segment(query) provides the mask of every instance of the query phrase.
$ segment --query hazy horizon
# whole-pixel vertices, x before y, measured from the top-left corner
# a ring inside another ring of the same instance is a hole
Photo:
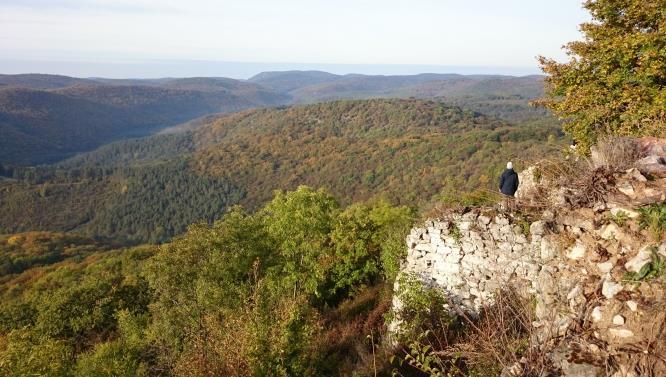
[[[38,61],[0,60],[0,74],[44,74],[59,75],[82,78],[135,79],[147,79],[197,77],[224,77],[245,80],[263,72],[280,71],[321,71],[341,75],[353,74],[370,75],[404,75],[437,74],[528,76],[543,74],[538,68],[520,67],[408,65],[379,64],[375,65],[351,64],[317,64],[295,63],[241,62],[209,61],[183,61],[171,60],[149,61],[106,62]]]
[[[322,70],[333,73],[390,74],[442,73],[527,75],[540,73],[535,56],[542,55],[561,60],[567,58],[561,47],[565,42],[579,39],[578,24],[590,19],[578,0],[548,1],[422,0],[410,3],[387,0],[368,0],[361,3],[349,0],[335,2],[295,0],[277,2],[266,0],[248,0],[241,2],[218,0],[193,0],[185,4],[176,0],[5,0],[0,3],[0,73],[52,73],[79,77],[140,78],[208,76],[247,78],[262,71],[283,70]]]

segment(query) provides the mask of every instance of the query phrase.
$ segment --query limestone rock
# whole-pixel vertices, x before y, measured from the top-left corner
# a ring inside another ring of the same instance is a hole
[[[624,181],[616,185],[616,187],[618,191],[632,199],[636,199],[636,194],[634,188],[631,184],[631,183],[627,181]]]
[[[547,262],[551,260],[558,255],[558,246],[556,243],[552,242],[550,238],[543,238],[540,244],[540,256],[543,261]]]
[[[616,235],[620,233],[620,230],[618,226],[614,223],[610,223],[601,228],[599,235],[602,239],[609,240],[616,238]]]
[[[652,176],[661,177],[666,177],[666,159],[663,157],[655,155],[651,155],[643,158],[639,160],[636,164],[641,173],[647,174]]]
[[[625,319],[623,316],[619,315],[615,315],[612,320],[613,324],[616,325],[624,325],[625,321]]]
[[[633,336],[634,336],[634,334],[631,330],[619,328],[612,328],[608,330],[611,336],[618,338],[629,338]]]
[[[623,290],[623,286],[620,284],[612,282],[612,281],[607,280],[603,282],[602,287],[602,295],[608,299],[611,299],[615,297],[615,295],[616,295]]]
[[[614,216],[621,216],[621,214],[623,214],[632,219],[638,218],[640,215],[640,213],[631,209],[626,208],[616,204],[613,204],[611,209],[610,210],[611,214]]]
[[[647,180],[640,172],[639,170],[635,168],[631,168],[626,171],[626,177],[639,182],[646,182]]]
[[[523,372],[523,366],[520,362],[516,362],[503,368],[500,374],[500,377],[518,377],[522,376]]]
[[[529,230],[531,235],[536,236],[540,236],[544,235],[545,231],[545,225],[543,221],[536,221],[529,225],[530,226]]]
[[[604,274],[608,273],[612,270],[615,265],[612,261],[606,261],[608,262],[598,263],[597,266],[598,268],[601,273]]]
[[[626,301],[625,303],[629,309],[633,312],[636,312],[638,308],[638,304],[634,301],[632,300],[628,300],[630,301]]]
[[[639,251],[637,255],[625,263],[625,267],[628,271],[635,272],[639,272],[645,265],[651,261],[652,257],[652,252],[650,248],[646,246]]]
[[[577,240],[575,244],[569,251],[567,254],[567,258],[574,260],[579,260],[584,258],[586,254],[586,246],[579,240]]]

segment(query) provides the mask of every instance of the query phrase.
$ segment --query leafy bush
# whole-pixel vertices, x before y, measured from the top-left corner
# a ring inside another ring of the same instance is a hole
[[[73,351],[66,341],[52,339],[42,335],[36,334],[26,329],[12,331],[0,338],[0,374],[6,376],[50,376],[57,377],[69,374],[71,369],[70,359]]]
[[[405,339],[416,336],[426,331],[440,332],[446,332],[456,318],[450,314],[447,299],[440,290],[426,285],[414,275],[401,275],[398,279],[398,288],[395,294],[399,299],[401,303],[400,309],[392,314],[391,320],[398,326],[398,333],[400,338]]]
[[[148,376],[147,349],[149,345],[145,332],[149,319],[146,314],[134,315],[126,309],[117,312],[116,317],[118,321],[119,338],[111,341],[97,344],[94,349],[77,357],[74,375],[82,377],[91,376],[95,377],[114,376],[121,377]]]

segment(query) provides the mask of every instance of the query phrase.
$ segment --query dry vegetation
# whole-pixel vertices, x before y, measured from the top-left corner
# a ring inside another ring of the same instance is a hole
[[[401,357],[393,362],[399,367],[394,370],[394,375],[407,376],[414,370],[430,376],[492,376],[499,375],[503,369],[510,369],[514,376],[546,376],[555,369],[547,355],[547,349],[537,345],[536,333],[532,325],[534,318],[532,300],[515,289],[508,288],[497,293],[493,304],[486,305],[481,308],[477,317],[471,316],[453,303],[449,303],[456,318],[440,322],[447,317],[441,317],[435,326],[425,324],[416,340],[407,344],[403,349]]]

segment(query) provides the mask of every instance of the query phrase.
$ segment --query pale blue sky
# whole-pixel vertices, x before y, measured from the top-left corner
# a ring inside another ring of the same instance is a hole
[[[81,76],[139,77],[216,75],[243,78],[264,69],[325,69],[339,73],[414,73],[421,72],[504,73],[525,74],[538,72],[535,57],[540,54],[563,60],[565,56],[560,48],[565,42],[580,38],[578,24],[589,19],[579,0],[420,0],[403,1],[383,0],[247,0],[240,1],[206,0],[0,0],[0,73],[34,72],[57,73]]]

